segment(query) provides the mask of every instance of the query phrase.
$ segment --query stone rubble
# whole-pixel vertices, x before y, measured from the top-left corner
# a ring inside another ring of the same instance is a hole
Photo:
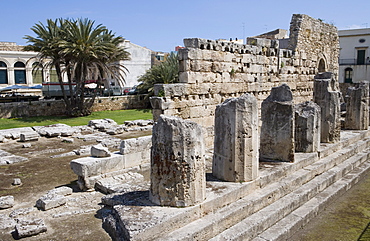
[[[22,142],[33,141],[37,141],[39,139],[40,135],[36,132],[28,132],[24,133],[21,133],[20,136],[20,141]]]
[[[32,219],[18,219],[17,223],[15,227],[16,235],[17,233],[18,238],[22,238],[36,235],[40,233],[48,231],[43,219],[38,218],[34,218]]]
[[[104,145],[99,144],[97,145],[93,145],[91,148],[91,156],[94,157],[102,158],[103,157],[110,157],[111,155],[111,154],[107,147],[102,146]]]
[[[36,201],[36,207],[44,211],[61,206],[65,204],[66,204],[67,200],[66,199],[63,195],[53,194],[46,194]]]
[[[15,186],[22,185],[22,182],[20,178],[14,178],[12,184],[13,185]]]
[[[14,206],[14,197],[9,195],[10,196],[1,196],[0,199],[0,209],[5,209],[10,208]]]

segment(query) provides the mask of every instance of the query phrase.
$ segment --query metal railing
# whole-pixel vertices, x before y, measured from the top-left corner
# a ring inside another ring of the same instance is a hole
[[[339,59],[339,64],[342,65],[370,65],[370,59],[368,58],[363,61],[359,61],[356,59]]]

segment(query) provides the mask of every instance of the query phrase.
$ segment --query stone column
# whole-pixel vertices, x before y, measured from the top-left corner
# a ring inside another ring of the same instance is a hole
[[[310,152],[317,152],[320,145],[321,119],[321,111],[318,105],[311,101],[306,102],[295,105],[295,152],[303,152],[305,153]]]
[[[195,205],[205,199],[206,178],[205,173],[205,156],[204,139],[201,126],[193,122],[184,120],[177,117],[168,117],[161,114],[153,128],[152,140],[151,163],[151,176],[150,199],[153,203],[165,206],[174,206],[178,207]]]
[[[367,130],[369,125],[369,83],[361,83],[356,87],[349,87],[347,90],[346,116],[344,125],[345,129],[360,130]]]
[[[340,120],[340,93],[341,92],[337,91],[333,74],[329,72],[324,73],[316,75],[314,83],[314,102],[321,107],[321,143],[334,143],[340,140],[340,131],[341,127]]]
[[[258,177],[258,121],[258,107],[256,98],[253,95],[245,94],[238,98],[231,98],[216,107],[215,117],[214,138],[214,151],[212,172],[215,177],[225,181],[237,182],[252,181]]]
[[[292,93],[288,85],[284,84],[280,86],[272,88],[271,93],[262,103],[261,109],[262,117],[262,122],[260,140],[260,158],[263,160],[277,160],[287,162],[294,162],[294,109]]]

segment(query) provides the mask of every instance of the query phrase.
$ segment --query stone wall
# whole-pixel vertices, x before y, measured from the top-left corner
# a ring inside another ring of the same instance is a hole
[[[280,48],[279,40],[275,40],[256,38],[248,38],[248,44],[241,44],[228,42],[200,39],[185,39],[184,43],[186,48],[179,50],[179,60],[180,68],[179,79],[180,83],[175,84],[155,85],[155,92],[156,96],[151,99],[153,110],[153,118],[157,119],[160,114],[179,117],[193,120],[207,129],[206,136],[208,146],[212,145],[213,137],[214,114],[216,106],[231,97],[237,97],[245,93],[251,93],[256,97],[260,107],[262,101],[267,98],[272,87],[276,87],[283,83],[287,84],[293,92],[294,102],[299,103],[312,100],[313,94],[313,78],[320,71],[329,71],[338,76],[338,57],[339,45],[336,27],[305,15],[295,14],[292,18],[288,48],[284,49]]]
[[[44,116],[63,115],[65,109],[64,100],[39,100],[41,101],[20,102],[0,103],[0,118],[12,118],[19,117],[40,116]],[[132,109],[136,109],[149,108],[149,103],[145,100],[143,95],[131,95],[127,96],[101,97],[97,98],[93,107],[93,111],[115,110]]]

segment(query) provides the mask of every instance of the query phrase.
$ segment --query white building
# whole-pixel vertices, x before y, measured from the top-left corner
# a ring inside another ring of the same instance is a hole
[[[151,55],[152,51],[148,48],[137,45],[127,40],[125,40],[123,44],[123,47],[124,45],[126,51],[130,53],[130,60],[122,61],[122,63],[127,69],[125,80],[125,87],[132,87],[138,84],[138,80],[147,70],[151,68]]]
[[[357,83],[364,80],[370,81],[370,48],[369,50],[370,42],[370,28],[366,28],[362,29],[340,30],[338,32],[340,44],[339,75],[339,83]]]
[[[31,86],[43,83],[44,82],[58,82],[56,74],[53,70],[34,71],[33,66],[37,64],[35,57],[38,53],[34,52],[23,51],[23,46],[19,46],[11,42],[0,42],[0,89],[12,85],[18,85]],[[125,80],[125,86],[132,87],[138,84],[138,78],[151,68],[151,55],[152,51],[144,47],[139,46],[127,40],[122,44],[130,54],[130,60],[122,61],[122,64],[127,68]],[[106,87],[118,86],[115,80],[110,80]]]
[[[41,84],[43,79],[41,71],[32,71],[35,64],[35,59],[32,58],[38,54],[35,52],[30,52],[22,51],[22,47],[15,44],[17,43],[7,42],[0,42],[0,88],[6,87],[10,85],[14,85],[16,84],[21,85],[32,86],[36,84]]]

